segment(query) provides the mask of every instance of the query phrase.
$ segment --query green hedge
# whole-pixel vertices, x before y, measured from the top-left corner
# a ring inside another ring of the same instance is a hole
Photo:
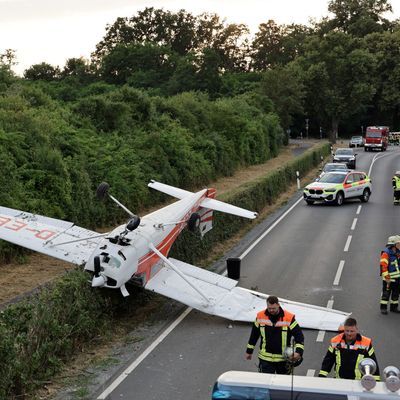
[[[87,274],[78,269],[68,273],[54,284],[41,290],[30,298],[19,303],[8,307],[0,314],[0,398],[22,398],[47,381],[59,371],[64,363],[99,335],[109,333],[113,321],[121,317],[126,318],[147,301],[151,293],[138,289],[127,299],[123,299],[119,291],[93,290],[87,282]],[[297,169],[302,176],[319,163],[321,155],[329,155],[329,144],[323,144],[305,153],[279,170],[268,173],[263,177],[248,183],[220,197],[224,201],[253,210],[260,211],[267,205],[273,203],[279,194],[285,191],[295,181]],[[173,247],[172,255],[188,262],[197,261],[212,248],[213,244],[222,242],[239,231],[248,220],[216,212],[214,229],[201,241],[196,235],[184,232]]]

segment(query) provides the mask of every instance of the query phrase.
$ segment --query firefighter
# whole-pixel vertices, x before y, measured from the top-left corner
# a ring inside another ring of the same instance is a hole
[[[269,296],[267,299],[267,308],[258,313],[252,328],[251,334],[248,342],[245,356],[247,360],[251,360],[254,349],[259,338],[261,337],[260,348],[258,353],[259,363],[259,372],[266,373],[289,374],[293,367],[301,364],[304,347],[304,337],[300,327],[295,319],[295,315],[281,308],[279,303],[279,299],[275,296]],[[292,337],[294,338],[293,349],[293,353],[288,361],[285,357],[285,352],[290,346]]]
[[[374,376],[375,380],[380,381],[379,368],[372,342],[370,338],[363,336],[358,332],[357,321],[353,318],[347,318],[344,324],[344,331],[331,339],[329,348],[323,360],[320,372],[318,377],[326,377],[329,373],[335,364],[335,378],[350,379],[361,379],[362,375],[359,369],[359,365],[362,359],[366,358],[370,358],[374,360],[377,366]]]
[[[388,314],[387,306],[390,304],[390,312],[400,313],[398,308],[400,287],[400,271],[398,261],[399,256],[400,258],[400,236],[390,236],[387,241],[388,242],[386,248],[381,252],[380,265],[380,269],[383,282],[382,287],[382,292],[380,304],[380,309],[382,314]]]
[[[400,204],[400,171],[396,171],[392,179],[393,195],[393,204],[398,205],[396,204]]]

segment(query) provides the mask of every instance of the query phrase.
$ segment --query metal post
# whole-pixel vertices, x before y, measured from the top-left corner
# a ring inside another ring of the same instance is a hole
[[[320,140],[322,140],[322,127],[320,126],[319,130],[320,136]]]
[[[300,182],[299,175],[299,171],[296,171],[297,181],[297,189],[300,190]]]
[[[306,130],[306,137],[308,140],[309,126],[309,119],[307,118],[305,119],[306,125],[305,124]]]

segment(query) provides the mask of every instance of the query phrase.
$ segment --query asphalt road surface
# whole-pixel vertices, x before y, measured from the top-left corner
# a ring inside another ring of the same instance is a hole
[[[373,190],[369,203],[352,200],[339,207],[331,205],[319,205],[307,206],[304,201],[299,202],[288,215],[245,256],[242,262],[240,286],[249,288],[256,287],[258,291],[302,302],[325,306],[329,304],[340,310],[352,312],[363,334],[372,338],[381,370],[388,365],[400,366],[399,350],[400,346],[400,315],[392,314],[385,316],[379,313],[379,300],[381,288],[379,273],[379,256],[388,236],[400,233],[399,219],[400,207],[393,206],[391,181],[394,171],[400,170],[400,148],[392,147],[383,153],[357,151],[357,169],[369,172],[372,161],[376,158],[371,173]],[[245,361],[244,355],[251,325],[243,323],[233,323],[192,310],[141,363],[137,362],[130,373],[119,377],[119,385],[109,386],[118,375],[100,388],[95,398],[118,399],[175,400],[186,399],[199,400],[210,399],[213,385],[219,375],[228,370],[239,370],[256,371],[257,355],[250,361]],[[298,375],[317,374],[330,339],[335,333],[306,330],[304,362],[295,370]],[[255,229],[248,237],[257,236],[301,197],[299,192],[286,206]],[[237,256],[243,253],[243,244],[234,250]]]

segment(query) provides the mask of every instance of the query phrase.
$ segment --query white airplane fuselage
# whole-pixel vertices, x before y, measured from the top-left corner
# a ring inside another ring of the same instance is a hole
[[[186,223],[190,216],[199,209],[200,204],[207,194],[207,188],[147,215],[142,218],[138,227],[132,231],[128,231],[125,224],[117,227],[102,239],[85,265],[85,270],[94,271],[94,257],[100,257],[101,274],[104,283],[96,285],[112,288],[119,288],[134,277],[135,282],[139,282],[143,285],[159,271],[160,257],[149,248],[152,243],[163,255],[167,256],[172,245],[182,230],[186,227]]]

